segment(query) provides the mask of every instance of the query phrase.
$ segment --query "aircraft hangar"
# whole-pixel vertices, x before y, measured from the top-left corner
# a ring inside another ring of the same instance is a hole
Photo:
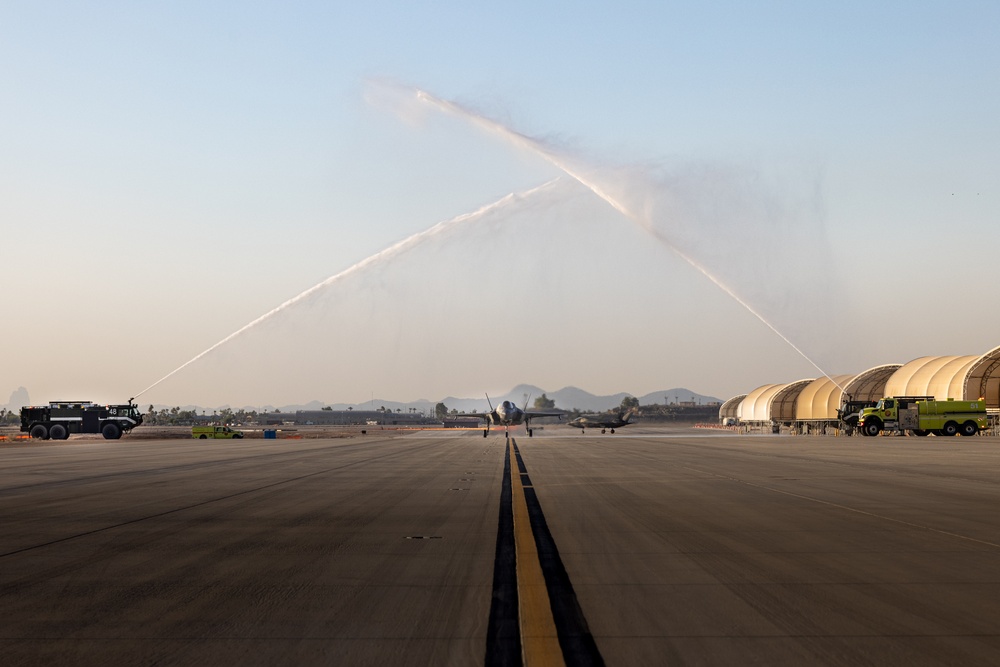
[[[846,401],[875,401],[886,396],[930,396],[940,400],[969,400],[984,399],[994,421],[1000,414],[1000,346],[982,355],[920,357],[903,364],[883,364],[854,375],[841,375],[799,380],[784,384],[766,384],[724,402],[719,411],[720,423],[729,424],[735,420],[744,426],[773,429],[779,425],[803,431],[838,425],[838,411]]]
[[[720,407],[720,417],[721,423],[727,425],[736,423],[737,417],[737,409],[743,400],[748,395],[744,394],[740,394],[725,401]]]

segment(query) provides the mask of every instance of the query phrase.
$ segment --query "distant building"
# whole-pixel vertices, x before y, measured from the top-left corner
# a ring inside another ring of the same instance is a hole
[[[427,423],[437,421],[429,418],[420,413],[382,411],[374,410],[301,410],[294,413],[263,413],[259,418],[264,424],[309,425],[374,425],[403,425]]]
[[[442,421],[442,423],[445,428],[476,428],[482,424],[481,420],[477,419],[467,419],[457,418],[453,419],[449,418]]]

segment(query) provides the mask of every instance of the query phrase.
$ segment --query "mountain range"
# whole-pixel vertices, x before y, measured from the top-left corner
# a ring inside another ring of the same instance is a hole
[[[522,407],[526,401],[530,409],[535,399],[545,394],[547,398],[554,401],[556,409],[590,411],[604,411],[617,408],[625,397],[633,395],[625,392],[599,396],[575,387],[566,387],[557,391],[551,392],[532,385],[521,384],[505,393],[490,397],[468,398],[449,396],[437,401],[422,399],[403,403],[384,399],[373,399],[356,403],[341,403],[325,404],[315,401],[302,405],[291,405],[278,408],[283,412],[293,412],[297,410],[318,410],[324,407],[330,407],[334,410],[344,410],[351,408],[360,410],[386,408],[394,411],[398,409],[404,411],[411,409],[433,413],[437,403],[444,403],[448,409],[461,412],[488,411],[490,403],[495,407],[500,401],[509,400]],[[722,403],[720,399],[695,393],[685,388],[675,388],[637,396],[641,405],[664,404],[679,402],[692,402],[697,404]]]
[[[529,408],[533,407],[533,401],[544,394],[554,402],[557,409],[599,412],[617,408],[625,397],[633,395],[625,392],[599,396],[575,387],[566,387],[552,393],[532,385],[521,384],[503,394],[488,397],[494,406],[507,399],[522,407],[527,402]],[[421,399],[404,403],[385,399],[372,399],[356,403],[323,403],[315,400],[305,404],[277,406],[243,406],[247,410],[293,412],[300,410],[318,410],[327,407],[337,410],[356,409],[360,410],[386,408],[392,410],[408,411],[415,408],[418,412],[433,413],[438,402],[444,403],[448,409],[462,412],[489,411],[489,403],[485,395],[479,398],[463,398],[450,396],[437,401]],[[698,404],[721,403],[720,399],[695,393],[685,388],[674,388],[637,396],[640,405],[665,404],[680,402],[690,402]],[[8,410],[17,411],[23,405],[28,405],[28,392],[22,387],[12,394]],[[183,410],[206,410],[201,406],[188,405],[179,407]],[[161,409],[175,407],[154,404],[154,408]],[[230,408],[234,406],[224,405],[217,409]],[[149,405],[139,407],[145,412]]]

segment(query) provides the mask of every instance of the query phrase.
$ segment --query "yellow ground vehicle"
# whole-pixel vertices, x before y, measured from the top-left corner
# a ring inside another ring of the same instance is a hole
[[[960,433],[964,436],[974,436],[989,425],[984,401],[962,401],[950,399],[944,401],[932,400],[922,397],[887,397],[879,401],[875,407],[864,408],[861,413],[858,426],[862,436],[877,436],[882,430],[911,431],[914,435],[923,436],[930,434],[942,436],[953,436]]]
[[[205,439],[213,438],[220,439],[243,439],[245,434],[241,431],[232,429],[228,426],[194,426],[192,429],[192,438]]]

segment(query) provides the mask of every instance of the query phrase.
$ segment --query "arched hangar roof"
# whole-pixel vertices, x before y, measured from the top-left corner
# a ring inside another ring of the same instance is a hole
[[[852,400],[861,401],[876,401],[890,394],[886,394],[886,384],[892,375],[901,368],[902,364],[887,364],[874,367],[856,375],[845,384],[843,394]]]
[[[980,357],[976,356],[932,356],[919,358],[902,365],[887,381],[885,389],[885,396],[931,396],[938,400],[954,399],[963,400],[967,375],[970,369]]]
[[[790,383],[782,386],[780,390],[776,392],[770,401],[769,410],[769,416],[771,420],[778,421],[789,422],[795,419],[795,413],[796,405],[801,393],[814,379],[805,379],[799,381]]]
[[[799,421],[836,419],[842,402],[843,390],[855,376],[849,375],[838,375],[832,377],[826,376],[816,379],[803,388],[798,396],[795,412],[795,419]]]
[[[976,400],[980,398],[984,399],[988,410],[997,410],[1000,406],[1000,347],[997,347],[978,358],[973,364],[966,375],[963,400]]]
[[[737,413],[740,403],[746,398],[747,394],[741,394],[725,401],[720,408],[719,415],[720,420],[731,418],[737,418]]]
[[[737,414],[738,419],[742,421],[770,421],[769,407],[771,398],[786,385],[782,384],[769,384],[757,388],[752,391],[740,402]]]

